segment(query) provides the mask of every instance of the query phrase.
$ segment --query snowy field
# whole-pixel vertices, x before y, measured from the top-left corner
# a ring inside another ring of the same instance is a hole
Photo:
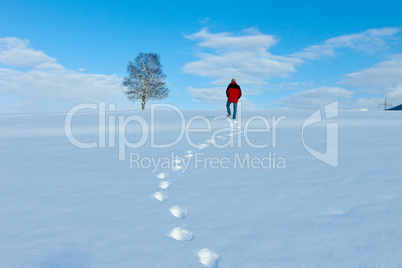
[[[90,109],[79,110],[77,114],[0,115],[0,267],[222,267],[402,267],[402,167],[401,162],[402,136],[402,112],[361,112],[341,111],[333,117],[315,123],[305,124],[314,111],[287,111],[243,112],[237,121],[228,120],[218,111],[185,111],[181,113],[171,109],[157,109],[153,112],[145,111],[109,112],[115,109],[108,107],[106,115]],[[321,160],[311,154],[307,147],[328,157]]]

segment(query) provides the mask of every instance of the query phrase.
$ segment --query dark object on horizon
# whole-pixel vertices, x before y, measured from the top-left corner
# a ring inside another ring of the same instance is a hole
[[[402,104],[399,105],[392,108],[387,109],[388,111],[395,110],[399,110],[397,111],[402,110]]]
[[[394,106],[387,103],[387,101],[386,97],[384,103],[379,104],[378,107],[383,107],[384,112],[385,111],[388,110]]]

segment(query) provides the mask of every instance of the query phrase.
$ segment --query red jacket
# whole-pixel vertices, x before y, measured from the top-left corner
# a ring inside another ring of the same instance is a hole
[[[238,98],[239,100],[242,94],[240,86],[235,82],[233,82],[229,84],[226,91],[226,94],[228,98],[228,101],[232,103],[238,103]]]

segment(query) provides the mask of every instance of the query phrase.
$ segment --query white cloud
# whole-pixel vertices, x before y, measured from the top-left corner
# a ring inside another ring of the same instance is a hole
[[[36,98],[48,100],[81,101],[91,101],[104,100],[121,92],[120,83],[120,79],[114,75],[110,76],[97,74],[83,74],[72,72],[56,72],[34,71],[23,72],[9,69],[0,69],[0,88],[8,93],[14,94],[23,98]]]
[[[51,57],[47,55],[42,51],[35,50],[29,46],[29,40],[22,40],[15,37],[8,37],[6,38],[0,38],[0,63],[12,67],[26,67],[34,69],[42,69],[65,70],[62,66],[57,63],[56,59]]]
[[[205,29],[197,33],[186,37],[192,40],[200,40],[199,47],[206,49],[213,49],[214,51],[210,53],[205,52],[198,55],[200,60],[186,64],[183,68],[184,72],[214,79],[215,84],[226,84],[230,78],[234,77],[243,84],[261,85],[266,84],[265,80],[271,77],[276,76],[287,77],[290,73],[295,71],[295,64],[301,63],[301,60],[287,57],[275,56],[266,51],[267,49],[276,44],[277,40],[274,36],[263,34],[254,29],[248,29],[238,36],[234,36],[230,33],[220,33],[214,34]]]
[[[359,110],[363,111],[372,110],[376,110],[381,109],[378,105],[384,102],[384,98],[360,98],[356,100],[356,101],[348,103],[347,107],[351,110]]]
[[[58,61],[42,52],[31,48],[28,40],[23,40],[13,37],[0,39],[0,63],[9,67],[23,67],[29,70],[23,71],[18,69],[8,68],[0,68],[0,93],[5,94],[10,94],[20,97],[22,103],[33,103],[41,101],[56,101],[79,102],[94,101],[92,102],[107,100],[116,96],[122,94],[121,79],[115,75],[93,74],[85,74],[66,69],[56,62]]]
[[[402,104],[402,83],[399,83],[395,85],[395,86],[387,88],[387,93],[386,95],[389,101],[393,103],[390,103],[395,106]]]
[[[302,64],[305,59],[319,59],[325,56],[334,56],[337,49],[345,48],[372,53],[387,48],[389,41],[401,30],[398,28],[392,28],[370,29],[360,33],[335,37],[327,40],[322,44],[309,47],[300,52],[287,56],[275,56],[268,52],[268,49],[277,44],[278,40],[275,36],[260,33],[257,29],[248,29],[237,35],[228,32],[220,33],[211,33],[206,28],[192,35],[186,36],[187,39],[199,41],[198,46],[203,52],[198,53],[199,60],[188,63],[183,67],[183,72],[213,79],[213,84],[224,85],[230,78],[235,77],[244,84],[258,87],[267,86],[267,80],[273,77],[279,77],[286,78],[296,71],[295,66]]]
[[[227,33],[212,33],[205,29],[186,38],[198,41],[199,59],[183,66],[183,72],[213,79],[212,84],[222,86],[226,85],[232,77],[236,77],[240,84],[260,92],[265,91],[268,87],[280,90],[298,90],[311,86],[314,82],[301,82],[296,81],[280,83],[276,86],[268,83],[271,78],[287,78],[296,71],[296,67],[308,60],[320,60],[326,57],[334,57],[339,50],[347,48],[356,52],[373,53],[388,49],[392,42],[396,40],[401,28],[370,29],[363,32],[331,38],[318,45],[307,47],[303,51],[287,56],[274,56],[268,50],[278,43],[278,38],[272,35],[263,34],[254,29],[248,29],[239,34]],[[341,106],[345,109],[376,109],[380,97],[372,98],[365,96],[359,99],[354,98],[354,92],[340,87],[360,89],[366,93],[374,93],[380,96],[387,94],[387,97],[398,100],[401,95],[399,84],[402,84],[402,54],[393,56],[390,60],[384,61],[372,67],[355,73],[347,74],[342,81],[330,86],[311,89],[299,92],[275,102],[287,108],[304,109],[314,109],[322,107],[334,100],[341,100]],[[218,89],[203,89],[199,92],[193,88],[189,88],[189,92],[193,95],[195,101],[209,103],[220,100],[225,97],[216,93]]]
[[[308,59],[312,60],[319,59],[323,57],[331,57],[335,55],[335,50],[341,48],[349,48],[354,50],[361,51],[369,53],[373,53],[379,50],[388,49],[388,40],[392,39],[399,31],[399,28],[388,28],[374,29],[370,29],[361,33],[341,36],[333,38],[326,40],[322,45],[316,45],[305,48],[302,52],[295,53],[291,56],[302,59]]]
[[[213,87],[207,88],[199,88],[189,87],[188,90],[190,94],[191,94],[193,98],[192,100],[196,102],[207,103],[217,103],[226,101],[227,97],[226,96],[226,88],[211,88]]]
[[[287,97],[280,99],[279,104],[287,108],[294,109],[308,109],[306,110],[315,109],[319,109],[330,103],[334,101],[338,101],[350,99],[353,94],[353,92],[337,87],[322,87],[313,89],[301,91]]]
[[[369,98],[363,97],[356,99],[353,98],[354,92],[342,88],[336,87],[322,87],[309,90],[298,92],[288,97],[282,99],[278,102],[286,108],[293,109],[311,110],[322,109],[326,105],[334,101],[339,101],[339,108],[342,110],[356,110],[362,111],[371,110],[375,110],[379,109],[379,104],[384,102],[384,98],[377,97],[375,98]]]
[[[207,29],[204,29],[199,32],[195,34],[187,36],[188,39],[195,40],[204,40],[198,44],[201,47],[216,49],[233,50],[237,51],[240,50],[266,50],[277,42],[276,38],[272,35],[265,35],[254,29],[246,29],[243,36],[233,36],[232,33],[226,33],[228,32],[214,34],[209,32]]]
[[[402,83],[402,54],[396,54],[390,59],[382,62],[371,67],[358,72],[348,74],[337,84],[341,85],[348,86],[360,89],[365,89],[375,93],[383,92],[385,88],[394,86],[399,83]]]

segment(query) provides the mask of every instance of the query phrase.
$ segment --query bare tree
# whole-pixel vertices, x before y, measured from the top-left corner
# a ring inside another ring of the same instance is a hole
[[[127,69],[128,77],[125,77],[122,85],[128,88],[125,93],[131,101],[141,100],[142,109],[145,109],[146,103],[157,100],[160,100],[168,97],[169,91],[166,85],[166,80],[165,82],[166,75],[163,73],[159,55],[155,53],[140,53],[134,60],[127,65]]]

